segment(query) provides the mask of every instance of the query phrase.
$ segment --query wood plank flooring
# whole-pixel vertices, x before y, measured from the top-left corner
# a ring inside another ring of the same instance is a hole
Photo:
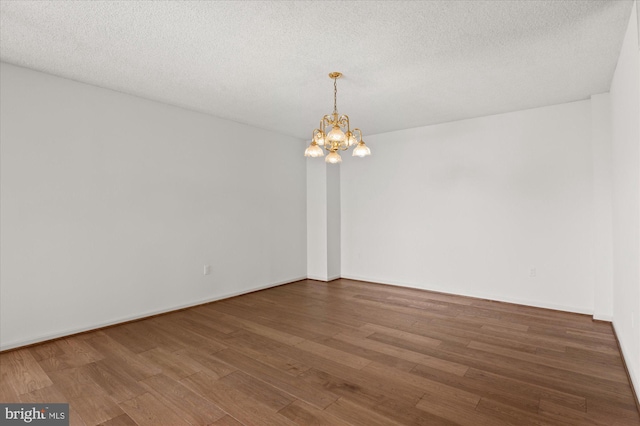
[[[337,280],[329,283],[302,281],[135,322],[65,338],[0,354],[0,402],[69,402],[71,425],[398,425],[640,425],[640,418],[610,323],[592,321],[588,316],[351,280]]]

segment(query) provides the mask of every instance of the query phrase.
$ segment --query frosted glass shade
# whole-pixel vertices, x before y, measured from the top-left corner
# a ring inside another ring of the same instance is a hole
[[[340,155],[335,151],[331,151],[329,155],[325,158],[325,162],[328,163],[333,164],[337,164],[342,162],[342,159]]]
[[[364,157],[372,154],[371,153],[370,148],[365,145],[364,141],[362,141],[354,148],[352,156],[353,155],[354,156],[360,157]]]
[[[320,157],[324,156],[324,154],[323,150],[319,147],[315,141],[311,141],[313,142],[307,148],[304,153],[305,157]]]
[[[346,135],[342,131],[339,126],[335,125],[332,129],[327,136],[327,138],[331,143],[338,142],[336,143],[341,143],[345,141],[346,137]]]

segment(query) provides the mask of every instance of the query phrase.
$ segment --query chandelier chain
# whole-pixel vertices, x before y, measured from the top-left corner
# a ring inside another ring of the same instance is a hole
[[[337,113],[337,78],[334,78],[334,108],[333,112],[336,113]]]

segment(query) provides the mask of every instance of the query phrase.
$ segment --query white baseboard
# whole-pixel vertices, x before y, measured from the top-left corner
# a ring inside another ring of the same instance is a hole
[[[534,300],[521,299],[486,293],[478,292],[453,292],[449,289],[435,286],[419,286],[414,283],[406,282],[402,282],[397,280],[391,281],[386,281],[374,278],[368,277],[349,275],[342,275],[342,278],[388,285],[399,286],[444,293],[476,298],[502,302],[518,304],[522,305],[562,311],[582,314],[593,315],[593,310],[580,307],[543,302]]]
[[[340,275],[330,276],[321,276],[313,275],[309,275],[305,278],[318,281],[328,282],[331,281],[338,279],[342,278],[341,277]]]
[[[593,315],[593,319],[595,320],[611,322],[613,321],[613,317],[612,315],[604,314],[600,314],[594,313]]]
[[[321,276],[317,275],[307,275],[306,279],[310,279],[313,280],[326,282],[328,281],[328,277]]]
[[[90,326],[65,330],[51,334],[43,335],[28,339],[0,344],[0,352],[51,340],[115,325],[141,319],[152,316],[167,313],[178,310],[233,297],[265,289],[295,282],[306,279],[306,276],[303,276],[283,281],[234,292],[228,293],[211,298],[194,301],[189,303],[146,312],[138,315],[123,317],[110,321],[102,323],[94,324]]]
[[[640,398],[640,377],[636,376],[640,373],[633,370],[633,367],[630,367],[630,361],[633,359],[630,351],[623,341],[619,339],[619,334],[617,333],[615,323],[612,322],[612,326],[617,340],[621,350],[621,354],[623,358],[629,377],[630,377],[631,385],[634,389],[636,398]]]

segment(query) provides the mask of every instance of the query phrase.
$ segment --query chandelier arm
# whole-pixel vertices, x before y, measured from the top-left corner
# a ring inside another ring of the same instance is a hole
[[[350,127],[349,118],[347,115],[343,115],[339,118],[338,122],[341,127],[345,127],[346,125],[347,131],[350,131]]]
[[[328,132],[326,130],[327,126],[331,125],[330,115],[325,115],[322,119],[320,123],[320,128],[323,133],[324,137],[324,139],[323,148],[328,151],[330,150],[330,145],[329,141],[327,137]]]
[[[354,128],[352,132],[352,133],[356,139],[357,144],[358,143],[362,141],[362,133],[360,129],[358,128]],[[356,137],[356,132],[359,136],[360,137]]]
[[[323,136],[322,135],[322,140],[323,142],[321,146],[324,148],[326,143],[326,135],[325,130],[324,119],[320,121],[320,126],[319,131]]]

